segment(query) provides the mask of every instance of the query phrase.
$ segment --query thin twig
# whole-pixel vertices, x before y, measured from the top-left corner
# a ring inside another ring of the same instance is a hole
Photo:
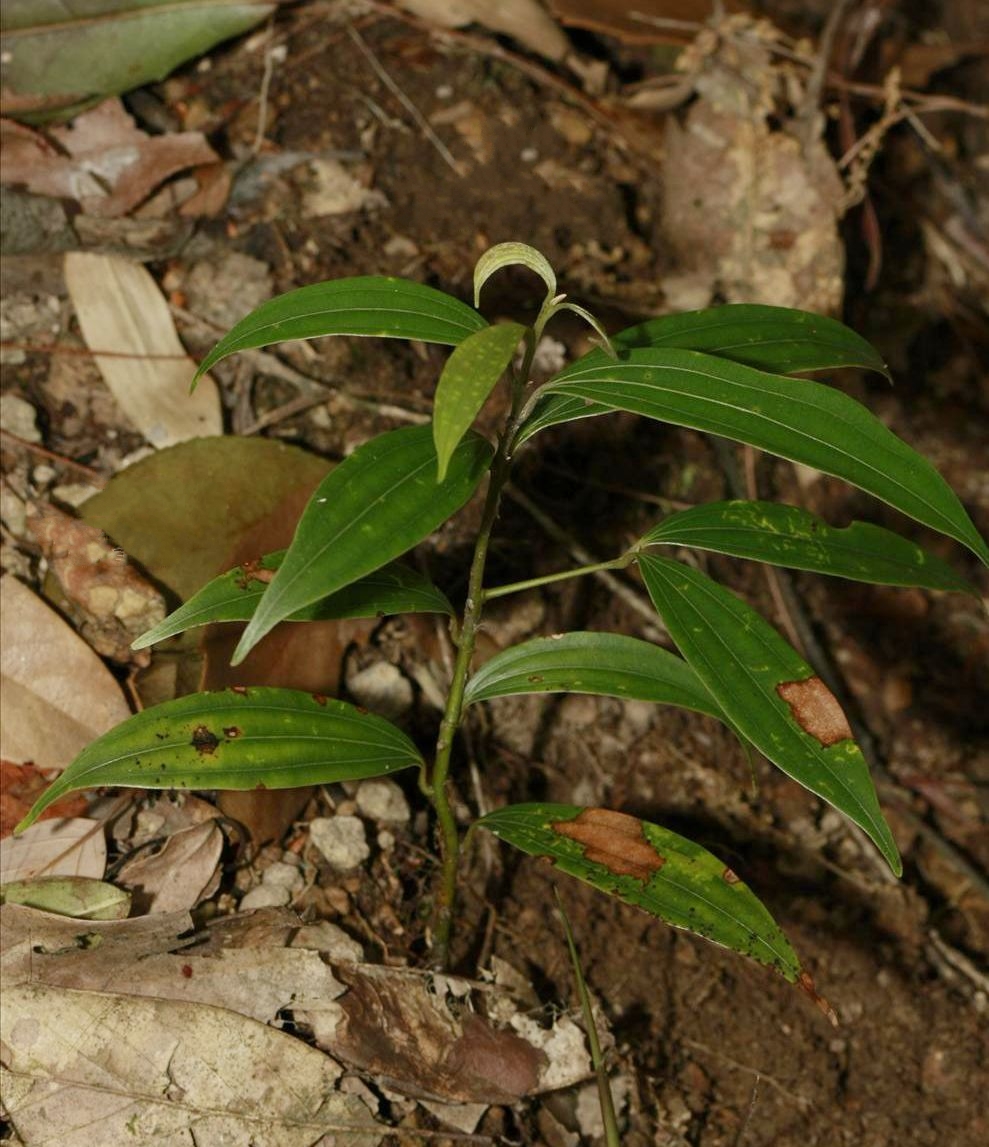
[[[12,446],[40,456],[56,463],[76,470],[84,474],[102,487],[109,480],[93,468],[50,450],[36,443],[30,442],[4,429],[0,429],[0,438]]]
[[[379,79],[398,100],[414,120],[424,135],[451,169],[460,177],[466,173],[423,115],[411,100],[388,73],[361,35],[353,25],[348,25],[347,31],[352,40],[364,56]]]
[[[680,1041],[685,1045],[705,1053],[724,1062],[735,1069],[751,1074],[766,1083],[784,1097],[805,1110],[813,1107],[813,1102],[806,1097],[791,1091],[777,1079],[761,1070],[750,1066],[739,1061],[718,1049],[712,1048],[705,1044],[691,1038],[684,1038]]]
[[[276,53],[284,58],[284,45],[273,45],[269,43],[265,46],[263,62],[263,74],[258,99],[258,115],[255,136],[251,150],[252,155],[256,156],[260,154],[264,143],[267,121],[269,92],[276,59]]]

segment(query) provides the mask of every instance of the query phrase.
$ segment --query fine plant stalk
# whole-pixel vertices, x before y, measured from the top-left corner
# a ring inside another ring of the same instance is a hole
[[[501,597],[531,589],[599,572],[624,569],[628,567],[634,559],[635,554],[627,553],[615,559],[586,565],[567,570],[490,588],[483,590],[482,602],[486,602]]]
[[[464,695],[486,596],[483,581],[491,534],[498,514],[502,492],[509,479],[512,464],[510,445],[517,430],[522,396],[531,367],[536,341],[531,331],[527,336],[524,360],[512,384],[512,406],[491,467],[488,487],[471,565],[463,616],[461,620],[451,684],[439,730],[432,773],[424,788],[437,816],[441,854],[441,871],[434,913],[434,965],[448,967],[456,896],[460,840],[456,819],[450,804],[448,778],[454,740],[462,719]]]
[[[613,1098],[588,991],[582,970],[571,925],[563,905],[558,889],[554,887],[554,892],[568,947],[580,1004],[586,1030],[591,1060],[595,1072],[600,1106],[607,1147],[621,1147]]]

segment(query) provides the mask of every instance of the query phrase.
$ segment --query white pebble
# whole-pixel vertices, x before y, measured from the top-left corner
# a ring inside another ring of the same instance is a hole
[[[411,815],[409,805],[403,792],[397,783],[388,779],[371,779],[361,783],[356,794],[357,808],[364,817],[384,823],[403,824],[408,822]]]
[[[378,715],[390,720],[394,720],[404,715],[411,708],[414,696],[411,684],[397,667],[385,661],[379,661],[348,677],[346,682],[348,690],[357,702]]]
[[[337,816],[330,818],[316,818],[310,824],[310,834],[312,842],[332,868],[344,871],[357,867],[371,855],[366,839],[364,825],[359,818],[352,816]]]
[[[329,921],[321,921],[315,924],[305,925],[298,930],[291,943],[292,947],[312,949],[327,953],[331,959],[350,962],[361,962],[365,959],[362,946],[341,928]]]
[[[252,889],[241,899],[239,907],[243,911],[260,908],[285,906],[289,904],[291,897],[289,889],[273,885],[263,884]]]
[[[37,426],[35,409],[26,399],[14,394],[0,395],[0,427],[9,433],[18,437],[27,442],[38,443],[42,442],[42,436]]]
[[[265,869],[262,875],[262,884],[266,886],[285,889],[292,895],[298,894],[304,888],[304,879],[302,874],[296,866],[285,862],[274,862]]]

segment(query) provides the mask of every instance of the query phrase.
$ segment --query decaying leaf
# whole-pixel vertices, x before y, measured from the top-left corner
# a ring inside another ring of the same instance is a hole
[[[41,876],[76,876],[102,879],[105,870],[107,852],[102,823],[86,817],[42,820],[18,837],[8,837],[0,841],[0,884],[29,880]]]
[[[223,428],[219,394],[214,381],[205,377],[191,396],[188,388],[196,367],[180,343],[167,303],[150,273],[143,266],[119,257],[72,251],[65,256],[65,280],[85,340],[90,350],[111,352],[113,357],[95,354],[96,363],[124,413],[154,447],[162,448],[188,439],[222,435]]]
[[[570,51],[570,45],[565,35],[537,0],[503,0],[496,4],[486,3],[482,0],[400,0],[401,6],[423,19],[445,27],[459,27],[475,23],[513,38],[530,50],[553,60],[562,60]]]
[[[118,883],[133,891],[137,909],[150,914],[191,909],[214,892],[219,880],[218,866],[223,846],[223,834],[214,819],[183,829],[168,836],[160,850],[154,853],[143,852],[123,865],[117,876]]]
[[[80,633],[96,652],[120,663],[145,666],[151,661],[147,651],[131,651],[130,644],[147,626],[161,621],[166,611],[162,594],[130,565],[123,551],[112,545],[100,531],[48,504],[28,507],[28,524],[65,596],[68,607],[76,616]]]
[[[209,1005],[24,984],[7,990],[0,1024],[5,1048],[3,1099],[7,1113],[24,1142],[56,1141],[63,1147],[91,1147],[95,1127],[102,1147],[188,1141],[207,1147],[228,1143],[263,1143],[268,1147],[310,1147],[322,1134],[356,1147],[376,1147],[382,1136],[363,1101],[335,1090],[342,1069],[327,1056],[293,1037],[231,1011]]]
[[[99,658],[73,630],[49,606],[14,578],[6,575],[0,582],[0,664],[3,688],[0,692],[0,756],[15,762],[31,761],[43,770],[63,769],[88,743],[130,715],[121,688]]]
[[[671,306],[686,309],[706,305],[717,292],[728,302],[761,302],[832,313],[841,307],[844,257],[838,222],[844,207],[844,187],[817,129],[811,133],[802,118],[788,118],[789,102],[804,76],[789,72],[771,51],[781,35],[770,25],[744,14],[728,17],[719,31],[704,30],[681,55],[678,66],[693,75],[697,98],[681,123],[670,119],[665,139],[663,231],[681,270],[665,287]],[[782,120],[779,130],[770,124]]]
[[[574,1083],[586,1077],[589,1065],[580,1035],[581,1054],[574,1057],[572,1043],[564,1030],[566,1016],[548,1031],[534,1021],[526,1026],[516,1004],[499,1007],[499,1023],[464,1007],[480,1006],[467,983],[450,977],[430,978],[409,970],[358,965],[334,965],[337,976],[346,986],[347,992],[318,1014],[307,1016],[318,1045],[350,1063],[389,1080],[389,1086],[417,1097],[456,1103],[510,1103],[525,1095]]]
[[[8,837],[49,783],[33,764],[19,764],[0,758],[0,838]],[[64,818],[84,815],[88,808],[88,799],[82,794],[73,794],[49,807],[40,819]]]
[[[846,716],[835,696],[819,677],[814,676],[803,680],[781,683],[776,690],[779,695],[790,707],[792,715],[803,731],[811,735],[826,748],[854,736]]]
[[[199,131],[151,136],[139,129],[118,99],[111,99],[80,115],[71,124],[50,129],[49,138],[6,120],[0,127],[3,162],[1,183],[23,187],[36,194],[78,202],[84,213],[109,218],[124,216],[143,202],[160,184],[173,175],[186,169],[219,164],[218,157]]]

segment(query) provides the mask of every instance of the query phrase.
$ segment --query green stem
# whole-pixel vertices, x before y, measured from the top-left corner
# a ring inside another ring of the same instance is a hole
[[[460,844],[459,833],[450,800],[448,777],[454,740],[462,718],[464,694],[485,599],[483,580],[491,534],[498,512],[502,492],[509,479],[512,461],[510,447],[518,428],[523,391],[531,366],[536,340],[530,331],[524,362],[514,382],[512,407],[493,461],[469,576],[467,595],[459,636],[451,684],[439,730],[432,774],[425,782],[436,812],[441,848],[442,866],[434,913],[434,962],[439,968],[448,966],[454,913]]]
[[[627,568],[636,556],[630,552],[611,560],[590,564],[559,572],[490,588],[483,590],[482,597],[483,602],[514,593],[597,572]]]

